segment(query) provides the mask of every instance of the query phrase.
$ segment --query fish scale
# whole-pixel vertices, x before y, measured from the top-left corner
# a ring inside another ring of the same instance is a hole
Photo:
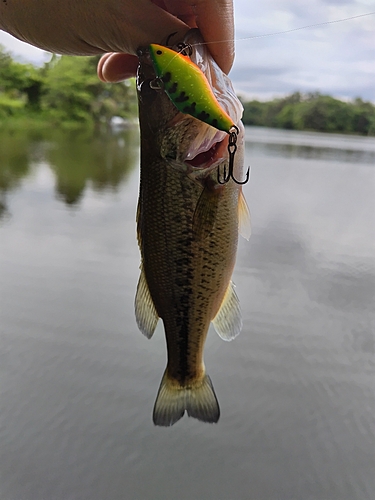
[[[174,169],[168,169],[160,162],[145,163],[142,169],[142,182],[141,201],[147,224],[141,225],[143,263],[145,272],[158,315],[163,319],[168,344],[169,362],[168,373],[183,385],[188,379],[193,380],[199,373],[203,347],[209,323],[216,312],[215,302],[215,293],[222,288],[221,296],[216,302],[221,302],[222,296],[232,273],[236,249],[237,227],[229,223],[229,215],[237,212],[237,200],[235,196],[226,198],[223,193],[223,203],[220,208],[217,236],[208,241],[195,241],[193,235],[193,220],[195,209],[204,188]],[[175,318],[183,316],[184,329],[177,330]],[[182,342],[187,345],[187,349],[182,351],[180,347]],[[181,366],[187,366],[187,372],[181,372]],[[225,185],[224,190],[229,191],[234,188]],[[175,213],[180,214],[180,219],[176,222]],[[211,314],[207,317],[207,308],[211,309]],[[164,256],[160,260],[154,256]]]
[[[234,232],[227,216],[238,208],[235,197],[222,205],[219,213],[221,230],[217,232],[218,236],[207,242],[196,241],[193,236],[193,220],[195,209],[203,189],[184,174],[173,169],[165,170],[159,162],[147,165],[147,171],[142,173],[142,200],[147,224],[141,226],[143,262],[145,273],[158,315],[163,319],[169,353],[168,374],[182,385],[191,382],[200,375],[203,346],[209,323],[216,313],[216,302],[220,303],[233,270],[236,246],[232,241],[236,239],[237,227]],[[173,219],[176,212],[182,215],[178,223]],[[155,172],[164,173],[163,179],[155,178]],[[217,299],[216,294],[221,287],[221,296]],[[176,318],[182,319],[180,325],[176,323]],[[155,259],[156,255],[162,255],[163,259]],[[208,316],[207,309],[212,311]]]
[[[201,137],[202,131],[210,129],[207,125],[189,116],[182,117],[165,92],[157,92],[148,84],[156,76],[149,62],[147,49],[138,51],[141,62],[137,79],[141,141],[141,168],[139,200],[137,214],[137,231],[142,260],[140,277],[135,300],[137,323],[144,334],[151,339],[159,317],[163,322],[167,346],[168,362],[154,406],[153,420],[156,425],[172,425],[187,411],[188,415],[207,422],[217,422],[220,412],[217,400],[209,377],[206,373],[203,361],[203,349],[211,320],[222,339],[230,340],[240,332],[241,322],[238,300],[232,288],[231,277],[235,261],[238,237],[238,208],[242,188],[232,181],[222,185],[217,184],[216,169],[203,170],[198,178],[189,176],[184,159],[194,137]],[[242,166],[241,141],[240,152],[236,157],[240,174]]]

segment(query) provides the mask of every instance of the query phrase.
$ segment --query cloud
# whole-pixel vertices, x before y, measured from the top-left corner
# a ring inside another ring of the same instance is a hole
[[[51,56],[48,52],[41,50],[26,43],[21,41],[5,32],[0,30],[0,45],[3,45],[6,49],[12,53],[15,58],[21,62],[31,62],[37,65],[42,65],[45,61],[49,60]]]
[[[345,98],[360,96],[365,99],[375,101],[375,43],[373,33],[375,16],[359,17],[341,22],[335,22],[352,16],[358,16],[375,10],[373,0],[317,0],[308,3],[297,0],[266,0],[262,2],[249,2],[249,0],[235,0],[236,46],[236,60],[231,75],[235,89],[262,99],[299,90],[305,92],[318,90],[323,93]],[[22,60],[27,60],[40,65],[50,57],[46,53],[18,40],[0,31],[0,44],[4,45]],[[332,22],[312,27],[310,25]],[[297,30],[282,34],[285,30]]]
[[[365,1],[335,0],[319,0],[308,4],[290,0],[272,0],[258,5],[249,5],[246,0],[237,1],[237,32],[236,61],[231,76],[236,90],[251,94],[263,99],[278,95],[292,92],[298,89],[305,92],[317,90],[321,92],[343,98],[348,98],[360,96],[365,99],[375,101],[375,88],[373,84],[375,80],[375,46],[373,31],[374,16],[361,17],[346,21],[305,28],[281,34],[280,32],[360,15],[370,11],[370,3]],[[278,34],[263,36],[272,33]]]

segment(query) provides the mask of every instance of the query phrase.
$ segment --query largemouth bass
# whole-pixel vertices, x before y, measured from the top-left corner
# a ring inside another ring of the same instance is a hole
[[[236,257],[238,234],[241,225],[245,237],[249,238],[249,213],[240,186],[231,180],[223,184],[218,183],[218,176],[228,163],[228,135],[177,109],[164,91],[154,87],[155,74],[150,57],[150,49],[146,46],[138,51],[140,62],[137,78],[141,140],[141,175],[137,217],[138,242],[141,254],[141,272],[135,300],[136,319],[141,332],[151,339],[159,318],[163,321],[167,345],[168,361],[154,406],[153,420],[156,425],[171,426],[186,413],[202,421],[216,423],[220,415],[219,405],[210,379],[206,373],[203,358],[204,345],[211,320],[219,335],[225,340],[231,340],[241,331],[242,323],[239,302],[231,280]],[[242,105],[235,95],[228,77],[221,72],[204,45],[198,45],[202,40],[197,30],[190,30],[183,41],[192,45],[191,59],[204,72],[220,104],[238,128],[237,149],[234,159],[235,178],[241,179],[243,164],[243,146]]]

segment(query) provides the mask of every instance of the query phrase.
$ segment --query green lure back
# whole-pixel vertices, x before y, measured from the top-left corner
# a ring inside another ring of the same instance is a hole
[[[150,44],[149,50],[156,75],[162,80],[165,92],[180,112],[190,115],[218,129],[228,133],[234,125],[233,121],[230,117],[221,107],[212,91],[210,85],[202,71],[189,58],[189,57],[163,46],[155,44]]]

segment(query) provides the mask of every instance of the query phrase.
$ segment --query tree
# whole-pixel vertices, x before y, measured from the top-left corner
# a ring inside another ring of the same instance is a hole
[[[318,92],[309,93],[304,95],[297,91],[289,96],[263,103],[258,101],[252,101],[244,104],[244,124],[302,130],[314,130],[323,132],[358,133],[365,135],[375,135],[375,107],[372,103],[364,102],[358,97],[353,103],[344,102],[327,95],[322,95]]]
[[[0,101],[3,114],[11,114],[15,111],[23,109],[24,107],[39,108],[41,94],[43,83],[43,78],[39,70],[30,64],[23,64],[13,61],[11,55],[0,46]]]
[[[116,115],[123,117],[127,117],[134,113],[136,100],[134,87],[126,83],[115,84],[111,85],[100,82],[96,74],[97,57],[92,57],[54,56],[44,69],[45,79],[45,88],[42,100],[42,107],[45,112],[58,123],[69,122],[92,124],[101,122],[108,125],[111,118]]]

